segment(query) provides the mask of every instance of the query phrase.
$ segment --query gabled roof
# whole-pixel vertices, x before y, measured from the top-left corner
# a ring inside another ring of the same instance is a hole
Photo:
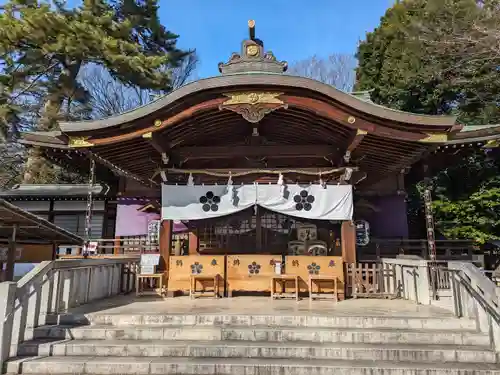
[[[34,196],[55,197],[77,197],[87,196],[89,192],[89,185],[85,184],[18,184],[8,190],[0,191],[0,197],[30,197]],[[92,188],[92,195],[101,195],[105,196],[109,191],[109,187],[107,185],[95,184]]]
[[[63,242],[69,244],[82,244],[84,239],[48,221],[11,204],[0,198],[0,238],[7,239],[12,236],[14,225],[16,228],[16,241],[21,241],[40,240],[44,242]]]
[[[455,126],[456,116],[441,116],[423,115],[400,111],[381,106],[352,94],[346,93],[334,87],[312,79],[288,75],[283,75],[260,73],[253,74],[239,74],[213,77],[199,80],[188,84],[148,104],[130,111],[106,119],[72,122],[60,122],[59,125],[62,132],[67,134],[72,133],[98,131],[116,127],[125,126],[171,106],[179,106],[190,97],[202,94],[208,95],[213,92],[245,90],[250,86],[258,86],[265,87],[269,90],[281,91],[286,90],[304,90],[317,95],[322,95],[325,99],[353,109],[369,116],[374,116],[384,120],[395,121],[406,125]]]

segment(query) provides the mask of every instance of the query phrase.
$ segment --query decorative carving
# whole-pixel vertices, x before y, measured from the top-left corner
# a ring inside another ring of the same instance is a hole
[[[224,106],[246,104],[250,104],[254,105],[259,103],[272,104],[285,104],[281,99],[277,98],[284,93],[280,92],[236,92],[234,93],[228,93],[223,95],[231,99],[225,101],[222,105]]]
[[[271,51],[265,52],[263,41],[255,37],[255,22],[252,20],[248,22],[249,28],[249,38],[242,42],[241,54],[233,53],[227,63],[218,63],[219,70],[223,75],[228,74],[251,72],[282,73],[286,71],[288,67],[287,63],[283,61],[279,63]]]
[[[230,98],[220,105],[219,108],[221,110],[225,109],[233,111],[241,115],[246,120],[251,123],[258,123],[263,119],[265,115],[280,108],[288,109],[288,105],[278,98],[278,97],[284,93],[274,92],[238,92],[234,93],[223,94]]]
[[[257,45],[251,45],[247,46],[247,55],[254,57],[258,56],[259,54],[259,49]]]
[[[90,142],[86,141],[91,137],[87,136],[83,136],[81,137],[69,137],[69,146],[72,147],[90,147],[94,146],[94,144]]]
[[[364,130],[360,129],[357,129],[356,135],[360,136],[364,136],[368,134],[368,132]]]

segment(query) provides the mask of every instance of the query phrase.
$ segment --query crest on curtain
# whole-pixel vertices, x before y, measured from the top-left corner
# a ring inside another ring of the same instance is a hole
[[[195,220],[230,215],[244,210],[255,205],[258,205],[268,210],[298,218],[328,220],[351,220],[353,212],[353,194],[351,185],[329,185],[325,187],[318,185],[303,185],[295,184],[283,186],[274,184],[254,184],[237,186],[231,185],[190,186],[162,185],[162,218],[173,220]],[[230,230],[239,230],[237,227]]]

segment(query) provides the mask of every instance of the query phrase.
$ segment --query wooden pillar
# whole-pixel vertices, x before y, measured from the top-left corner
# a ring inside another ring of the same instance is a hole
[[[188,241],[189,247],[188,254],[191,255],[196,255],[198,251],[198,240],[197,229],[192,229],[189,233]]]
[[[7,257],[6,266],[5,277],[5,281],[13,281],[14,275],[14,269],[16,254],[16,242],[17,226],[13,226],[12,229],[12,234],[10,239],[9,240]]]
[[[262,234],[261,211],[257,205],[255,206],[256,214],[256,248],[259,253],[262,249]]]
[[[172,220],[164,220],[161,222],[159,243],[160,249],[160,268],[163,272],[164,276],[164,285],[168,286],[168,275],[169,259],[171,251],[172,238],[173,228],[173,224]]]
[[[56,260],[57,258],[58,243],[57,242],[53,242],[52,245],[52,260]]]
[[[122,253],[120,243],[121,243],[120,236],[116,236],[114,240],[114,244],[113,253],[114,255],[118,255]]]
[[[342,256],[344,263],[356,263],[356,239],[355,226],[353,221],[343,221],[341,227],[341,238]]]

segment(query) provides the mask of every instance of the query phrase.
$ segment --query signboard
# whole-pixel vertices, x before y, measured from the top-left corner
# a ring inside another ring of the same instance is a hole
[[[368,222],[364,220],[358,220],[353,224],[355,224],[356,240],[356,245],[359,246],[367,246],[370,240],[370,226]]]
[[[141,258],[140,265],[143,266],[157,266],[159,265],[160,255],[158,254],[141,254]]]
[[[159,254],[141,254],[140,267],[140,273],[144,275],[146,275],[155,274],[156,268],[159,264],[160,256]]]
[[[161,220],[152,220],[148,223],[147,240],[149,244],[158,244],[159,242],[159,237]]]

